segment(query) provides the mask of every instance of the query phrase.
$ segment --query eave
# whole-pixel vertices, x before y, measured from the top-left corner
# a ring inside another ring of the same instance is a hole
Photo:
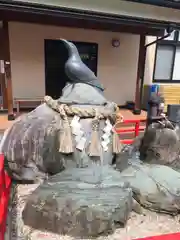
[[[159,0],[125,0],[131,2],[135,2],[145,4],[152,5],[156,6],[169,8],[176,9],[180,9],[180,0],[179,2],[177,1],[160,0]]]
[[[162,36],[166,28],[171,24],[176,24],[176,23],[143,18],[104,13],[78,9],[65,8],[61,7],[55,7],[39,4],[34,4],[16,1],[12,1],[6,0],[7,1],[0,0],[0,20],[13,21],[27,22],[45,24],[67,26],[86,28],[118,32],[127,32],[135,34],[141,34],[158,36]]]

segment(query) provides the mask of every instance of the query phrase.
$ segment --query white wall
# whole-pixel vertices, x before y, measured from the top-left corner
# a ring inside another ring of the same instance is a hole
[[[44,39],[53,39],[64,38],[68,40],[78,41],[95,42],[99,44],[98,65],[98,77],[104,85],[106,89],[105,94],[109,99],[119,104],[124,104],[126,100],[134,100],[137,69],[137,65],[139,46],[139,36],[128,34],[115,33],[100,31],[81,29],[58,27],[22,23],[10,22],[9,27],[11,61],[13,92],[13,97],[40,97],[45,95],[45,82],[44,49]],[[121,44],[119,48],[113,48],[111,45],[111,40],[115,37],[119,38]]]

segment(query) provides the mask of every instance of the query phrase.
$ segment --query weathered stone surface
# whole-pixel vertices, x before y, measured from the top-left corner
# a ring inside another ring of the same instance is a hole
[[[168,213],[174,215],[178,214],[180,210],[180,173],[167,166],[152,164],[146,164],[141,162],[135,161],[129,161],[129,167],[122,172],[121,173],[121,177],[130,184],[133,192],[133,197],[143,206],[153,211],[162,212]]]
[[[159,212],[168,213],[174,215],[178,214],[180,210],[180,175],[179,171],[180,167],[179,160],[177,159],[170,163],[166,162],[161,162],[161,164],[155,164],[152,157],[151,165],[141,161],[139,157],[139,152],[135,152],[133,146],[130,146],[121,153],[117,159],[116,165],[116,169],[120,171],[120,174],[124,182],[128,182],[133,192],[133,198],[137,200],[142,206],[150,210]],[[138,211],[135,205],[133,203],[133,210]],[[164,165],[170,165],[168,166],[162,166]],[[156,159],[157,161],[160,159]]]
[[[100,92],[95,88],[94,87],[87,84],[81,83],[78,83],[74,84],[67,84],[67,86],[63,89],[63,93],[61,97],[59,99],[60,102],[74,104],[79,104],[100,105],[104,105],[108,102],[104,96],[103,95],[103,91],[102,93]]]
[[[100,234],[105,234],[115,228],[117,223],[119,225],[124,225],[126,222],[132,209],[132,196],[131,189],[128,188],[128,184],[123,182],[119,173],[109,166],[99,166],[95,165],[85,169],[69,169],[52,177],[33,192],[28,201],[23,212],[23,217],[25,224],[29,225],[36,229],[45,229],[54,233],[85,237],[94,237]]]
[[[62,126],[60,116],[55,112],[44,104],[35,109],[35,110],[19,118],[13,125],[7,134],[6,138],[5,138],[1,147],[1,151],[4,153],[7,160],[12,177],[17,180],[35,180],[39,178],[46,178],[46,174],[55,174],[63,170],[64,166],[61,155],[59,152],[59,132]]]
[[[51,109],[46,104],[42,104],[33,111],[19,118],[8,132],[1,146],[1,151],[5,154],[13,179],[24,181],[35,181],[40,179],[44,179],[49,175],[53,175],[62,171],[66,168],[73,167],[87,167],[93,160],[88,154],[88,148],[92,130],[92,118],[81,119],[80,122],[86,138],[87,139],[85,147],[87,151],[80,151],[76,149],[74,140],[74,151],[72,154],[61,154],[59,151],[60,140],[58,135],[63,128],[62,120],[59,114]],[[113,153],[112,152],[112,135],[111,133],[109,147],[108,151],[102,153],[104,161],[103,164],[112,164]],[[114,105],[109,103],[105,106],[99,105],[93,107],[100,111],[106,111],[114,113]],[[105,120],[101,120],[100,123],[99,140],[103,134],[102,128],[103,129],[105,125]],[[90,105],[75,105],[76,107],[87,109]],[[73,120],[69,117],[69,121]],[[71,137],[74,139],[75,136]]]
[[[143,209],[141,205],[134,199],[133,198],[132,210],[138,214],[143,214]]]
[[[132,158],[133,154],[131,152],[130,148],[125,148],[125,147],[121,150],[123,151],[116,156],[116,160],[115,165],[116,163],[116,169],[119,169],[117,170],[121,172],[126,169],[127,169],[128,165],[129,167],[128,161]]]
[[[122,172],[128,168],[132,163],[139,163],[141,162],[140,158],[140,154],[138,150],[137,152],[137,148],[136,150],[133,145],[126,145],[128,146],[124,146],[124,148],[123,148],[121,153],[120,153],[116,156],[115,169],[121,172]]]
[[[141,144],[139,149],[140,153],[140,158],[146,162],[151,163],[155,163],[159,164],[170,165],[179,158],[180,148],[180,136],[178,133],[177,129],[172,129],[172,126],[166,126],[162,124],[158,123],[157,123],[149,126],[149,127],[145,133],[140,144]]]

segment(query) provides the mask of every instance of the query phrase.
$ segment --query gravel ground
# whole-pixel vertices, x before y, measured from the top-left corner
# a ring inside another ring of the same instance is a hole
[[[157,214],[143,209],[143,214],[138,214],[133,211],[126,227],[121,229],[117,229],[114,233],[110,235],[97,238],[97,240],[101,240],[105,239],[110,240],[128,240],[143,237],[161,234],[176,232],[180,231],[179,216],[173,217],[167,215]],[[12,216],[9,216],[9,223],[7,235],[5,240],[41,240],[45,239],[50,240],[73,240],[77,239],[67,236],[61,236],[50,233],[43,232],[35,230],[24,225],[22,220],[21,215],[23,209],[27,198],[31,192],[39,185],[36,184],[32,185],[19,185],[17,188],[18,197],[14,201],[12,205]],[[9,239],[8,236],[8,231],[9,233]]]

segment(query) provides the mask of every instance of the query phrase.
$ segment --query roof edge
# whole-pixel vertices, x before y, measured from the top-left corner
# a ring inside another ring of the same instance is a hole
[[[134,2],[144,4],[152,5],[162,7],[175,9],[179,9],[180,11],[180,0],[179,2],[175,1],[159,0],[124,0],[130,2]]]
[[[166,29],[171,23],[179,29],[180,29],[180,23],[158,20],[146,18],[136,17],[106,13],[101,13],[103,12],[85,10],[79,9],[60,7],[51,6],[43,4],[30,3],[24,2],[5,0],[0,0],[0,10],[6,10],[20,12],[36,14],[54,16],[60,16],[69,18],[69,17],[77,19],[81,19],[92,20],[92,19],[99,22],[105,22],[117,24],[121,24],[134,26],[145,25],[149,27],[159,29],[159,30]],[[137,0],[134,1],[138,1],[142,2],[143,1]],[[131,0],[126,0],[129,1]]]

